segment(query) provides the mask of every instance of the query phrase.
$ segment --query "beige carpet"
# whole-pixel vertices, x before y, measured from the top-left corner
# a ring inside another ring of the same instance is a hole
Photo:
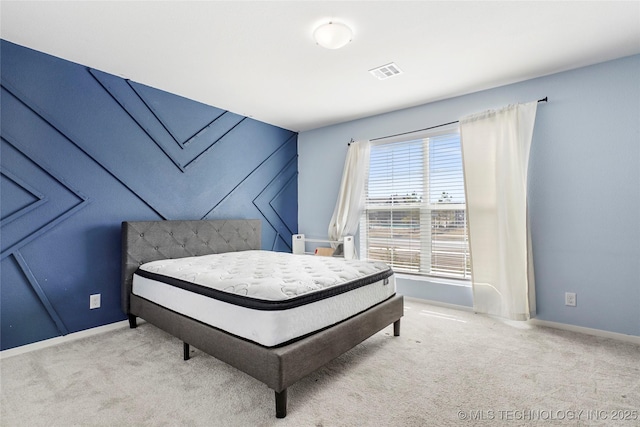
[[[408,298],[400,337],[393,337],[391,326],[289,388],[288,416],[284,419],[275,419],[274,393],[260,382],[193,348],[191,361],[182,361],[182,343],[147,323],[134,330],[122,329],[1,360],[1,426],[258,426],[352,426],[601,425],[640,426],[640,345],[500,320],[431,305]]]

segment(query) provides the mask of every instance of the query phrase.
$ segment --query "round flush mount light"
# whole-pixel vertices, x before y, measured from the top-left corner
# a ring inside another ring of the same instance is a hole
[[[345,46],[352,40],[353,32],[347,25],[335,22],[330,22],[317,27],[314,32],[313,36],[319,46],[329,49],[337,49]]]

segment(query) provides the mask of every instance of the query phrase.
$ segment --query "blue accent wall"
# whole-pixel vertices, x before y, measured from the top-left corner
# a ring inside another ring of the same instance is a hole
[[[120,223],[126,220],[253,218],[262,219],[262,248],[290,252],[291,235],[297,233],[297,133],[283,129],[3,41],[1,45],[1,95],[0,204],[1,280],[0,284],[1,348],[6,349],[118,321],[125,318],[120,308]],[[102,294],[101,308],[89,311],[89,294]]]
[[[300,133],[299,138],[299,231],[311,237],[326,237],[328,224],[335,206],[348,140],[368,139],[425,128],[457,120],[465,115],[520,102],[527,102],[549,96],[549,102],[538,105],[530,158],[528,198],[536,280],[537,314],[541,320],[640,336],[640,54],[625,58],[376,116]],[[399,291],[404,294],[462,306],[472,306],[471,287],[403,278],[397,281]],[[564,292],[577,292],[577,307],[564,306]]]

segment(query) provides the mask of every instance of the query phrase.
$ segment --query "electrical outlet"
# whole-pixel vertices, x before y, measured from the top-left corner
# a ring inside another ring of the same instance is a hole
[[[92,294],[94,295],[90,295],[90,309],[95,309],[100,308],[101,304],[101,294]]]
[[[575,307],[576,305],[576,293],[566,292],[565,295],[565,305]]]

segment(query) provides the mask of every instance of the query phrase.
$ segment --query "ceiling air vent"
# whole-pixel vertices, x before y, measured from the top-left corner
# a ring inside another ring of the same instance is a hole
[[[370,70],[369,71],[371,74],[380,80],[383,80],[397,75],[402,74],[402,70],[400,70],[398,66],[394,63],[390,63]]]

